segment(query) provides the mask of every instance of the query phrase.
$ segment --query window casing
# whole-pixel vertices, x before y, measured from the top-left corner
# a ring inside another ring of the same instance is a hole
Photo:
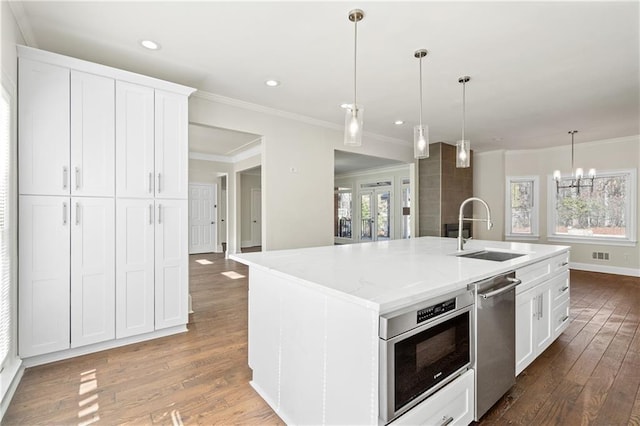
[[[505,217],[505,238],[516,240],[533,240],[539,238],[539,180],[538,176],[521,176],[515,177],[511,176],[506,178]]]
[[[12,129],[14,121],[14,112],[12,98],[4,86],[0,85],[1,90],[0,117],[0,372],[4,367],[6,362],[10,360],[12,353],[15,349],[15,300],[12,287],[12,243],[13,219],[11,215],[11,146],[13,134]]]
[[[637,241],[636,227],[637,207],[636,193],[637,173],[635,169],[609,171],[599,171],[593,182],[593,189],[584,186],[578,192],[576,188],[565,188],[557,189],[555,181],[549,176],[549,189],[548,193],[549,201],[548,240],[553,241],[594,243],[614,245],[635,245]],[[563,176],[561,184],[567,187],[571,182],[571,176]]]

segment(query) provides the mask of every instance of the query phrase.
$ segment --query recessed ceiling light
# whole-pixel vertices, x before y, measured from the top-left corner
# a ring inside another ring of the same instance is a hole
[[[402,120],[397,120],[393,123],[396,125],[403,125],[404,123],[404,121]]]
[[[142,46],[150,50],[157,50],[161,47],[157,43],[151,40],[143,40],[140,42]]]
[[[265,84],[270,87],[275,87],[280,85],[280,82],[276,80],[270,79],[265,81]]]

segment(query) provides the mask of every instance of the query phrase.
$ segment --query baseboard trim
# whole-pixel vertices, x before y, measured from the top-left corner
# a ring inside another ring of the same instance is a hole
[[[25,367],[31,367],[71,358],[92,353],[145,341],[176,334],[188,331],[186,325],[180,325],[152,332],[134,336],[102,342],[77,348],[69,349],[53,353],[24,358],[23,361]]]
[[[18,360],[11,370],[13,370],[12,378],[10,383],[3,395],[0,401],[0,422],[1,422],[7,410],[24,373],[25,367],[22,360]],[[11,372],[3,371],[3,374],[7,373],[11,376]]]
[[[640,277],[640,269],[619,267],[613,266],[582,263],[570,262],[569,267],[571,269],[593,272],[607,273],[610,274],[630,276],[636,277]]]

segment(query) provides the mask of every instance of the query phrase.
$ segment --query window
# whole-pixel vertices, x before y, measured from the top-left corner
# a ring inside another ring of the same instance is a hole
[[[10,203],[10,148],[11,142],[12,104],[10,94],[2,87],[0,110],[0,369],[1,371],[12,347],[13,316],[11,282],[11,254]]]
[[[505,204],[506,208],[505,221],[505,234],[507,239],[537,239],[539,235],[538,226],[538,218],[539,214],[538,205],[538,176],[530,177],[507,177],[506,188],[507,190]]]
[[[579,189],[571,186],[572,181],[570,177],[561,178],[560,186],[566,187],[557,189],[555,181],[550,178],[549,199],[550,212],[549,219],[549,240],[594,242],[606,244],[634,245],[637,239],[635,230],[636,204],[636,169],[629,170],[601,172],[594,178],[592,187],[583,187]],[[590,183],[590,179],[583,179],[582,184]]]
[[[352,238],[352,189],[350,188],[338,187],[335,191],[335,236],[339,238]]]

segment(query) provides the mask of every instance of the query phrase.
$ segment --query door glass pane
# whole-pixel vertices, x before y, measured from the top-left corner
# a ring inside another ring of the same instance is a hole
[[[377,220],[376,224],[377,232],[377,240],[386,240],[390,239],[390,212],[391,206],[390,195],[391,195],[390,191],[386,191],[382,192],[376,193],[377,210]]]
[[[347,188],[338,188],[335,197],[335,221],[336,229],[335,236],[342,238],[352,238],[352,191]]]
[[[371,208],[372,194],[361,194],[361,231],[360,240],[371,240],[373,235],[372,228],[373,223],[372,218],[372,210]]]
[[[410,221],[411,217],[410,212],[411,203],[410,194],[410,187],[405,185],[402,189],[402,203],[403,201],[402,210],[402,238],[407,239],[411,237],[410,228]]]

